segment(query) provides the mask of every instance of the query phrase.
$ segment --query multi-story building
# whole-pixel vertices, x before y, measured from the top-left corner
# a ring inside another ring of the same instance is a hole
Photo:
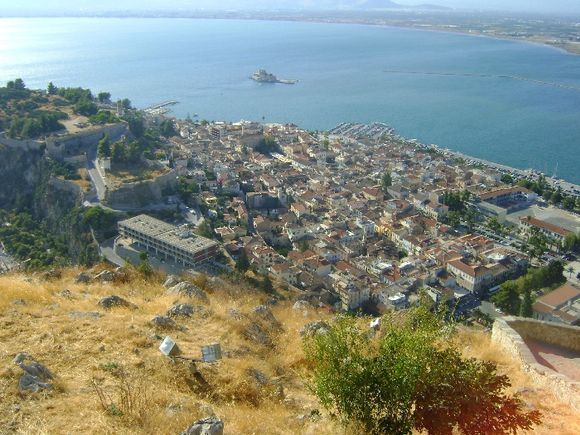
[[[143,214],[117,223],[120,234],[157,255],[162,255],[186,266],[194,266],[214,258],[219,252],[219,245],[215,241],[193,234],[189,229],[175,226]]]
[[[544,221],[539,219],[530,217],[529,216],[520,218],[520,225],[526,233],[530,233],[534,227],[536,229],[541,233],[553,241],[556,246],[561,247],[562,243],[567,235],[571,234],[573,232],[553,224]]]
[[[568,283],[537,299],[533,306],[533,314],[536,319],[572,325],[580,325],[580,289]]]

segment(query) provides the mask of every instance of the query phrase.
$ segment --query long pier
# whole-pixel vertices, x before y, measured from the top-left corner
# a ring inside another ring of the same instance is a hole
[[[385,73],[396,74],[422,75],[435,76],[460,77],[490,78],[495,79],[508,79],[528,82],[541,85],[555,87],[563,89],[578,91],[580,92],[580,87],[553,82],[544,81],[525,77],[508,75],[500,75],[477,73],[464,73],[442,72],[419,71],[397,70],[390,69],[392,70],[384,70]]]

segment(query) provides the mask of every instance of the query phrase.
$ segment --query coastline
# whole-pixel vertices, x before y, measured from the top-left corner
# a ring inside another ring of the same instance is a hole
[[[567,44],[577,46],[576,50],[567,48],[564,41],[537,40],[532,38],[520,38],[504,35],[490,34],[480,31],[457,29],[449,27],[439,27],[435,24],[427,24],[420,26],[409,23],[383,23],[370,20],[351,18],[342,19],[331,16],[327,18],[314,16],[252,16],[242,15],[238,16],[218,15],[193,15],[177,16],[168,14],[152,15],[136,15],[82,14],[74,15],[57,14],[53,15],[24,16],[20,15],[0,15],[0,19],[40,19],[54,18],[58,19],[69,18],[102,19],[163,19],[194,20],[217,20],[250,21],[297,22],[323,24],[338,24],[394,28],[428,32],[433,32],[484,38],[528,44],[550,48],[566,54],[580,56],[580,42],[576,44],[572,42]]]

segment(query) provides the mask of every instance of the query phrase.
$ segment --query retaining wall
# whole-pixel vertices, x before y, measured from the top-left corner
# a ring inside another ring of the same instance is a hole
[[[533,339],[575,351],[580,351],[580,327],[568,326],[530,319],[513,317],[506,317],[495,320],[492,331],[492,341],[498,344],[522,363],[522,367],[530,376],[537,385],[552,392],[555,397],[561,401],[568,404],[576,410],[580,410],[580,382],[575,381],[539,363],[526,344],[524,339]]]

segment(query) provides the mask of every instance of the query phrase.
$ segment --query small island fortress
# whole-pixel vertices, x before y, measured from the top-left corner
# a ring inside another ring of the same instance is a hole
[[[250,79],[262,83],[271,83],[292,84],[296,84],[299,80],[279,79],[273,74],[269,73],[263,69],[259,69],[250,76]]]

